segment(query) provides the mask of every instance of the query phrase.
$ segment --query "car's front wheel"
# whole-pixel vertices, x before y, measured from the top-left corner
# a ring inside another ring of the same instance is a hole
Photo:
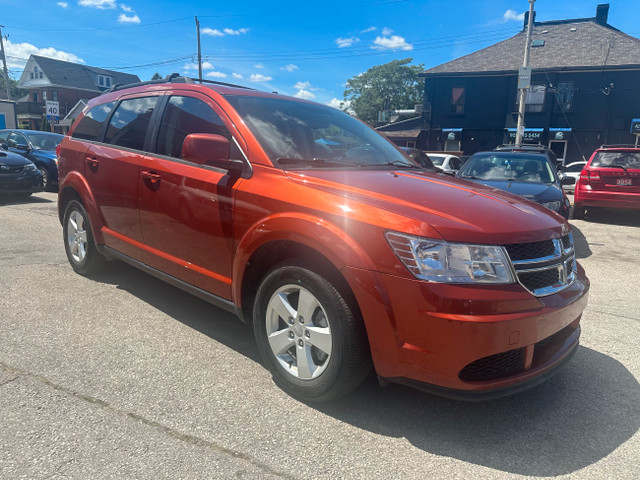
[[[40,172],[42,176],[43,184],[43,190],[46,191],[50,191],[51,187],[51,182],[50,177],[48,171],[43,167],[41,166],[37,168]]]
[[[77,273],[84,275],[95,273],[101,270],[107,262],[97,249],[92,232],[88,215],[82,203],[76,200],[72,200],[66,205],[63,223],[63,235],[66,254],[70,264]]]
[[[363,322],[355,310],[346,299],[347,296],[321,275],[301,266],[289,265],[275,269],[267,275],[259,286],[254,307],[254,329],[259,350],[276,383],[291,395],[306,401],[321,402],[331,400],[347,393],[359,385],[370,369],[370,359]]]

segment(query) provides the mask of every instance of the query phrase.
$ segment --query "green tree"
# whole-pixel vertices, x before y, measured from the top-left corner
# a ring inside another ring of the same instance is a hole
[[[152,81],[155,80],[161,80],[163,78],[157,71],[152,77],[151,79]]]
[[[20,89],[17,87],[18,81],[11,78],[9,78],[9,82],[11,95],[12,100],[16,100],[24,96],[28,93],[26,90]],[[4,76],[0,70],[0,90],[6,93],[6,89],[4,80]],[[1,98],[7,98],[6,95]]]
[[[417,75],[424,70],[424,64],[409,65],[413,59],[408,58],[401,60],[394,60],[388,63],[372,67],[365,72],[347,80],[344,96],[345,102],[349,102],[349,107],[359,119],[373,125],[379,124],[378,119],[379,111],[386,109],[394,110],[401,109],[410,109],[423,102],[424,81]]]

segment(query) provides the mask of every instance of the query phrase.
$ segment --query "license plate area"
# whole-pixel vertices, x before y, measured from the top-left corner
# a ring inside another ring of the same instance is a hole
[[[616,179],[616,185],[621,186],[631,186],[632,184],[632,179],[630,178],[620,178]]]

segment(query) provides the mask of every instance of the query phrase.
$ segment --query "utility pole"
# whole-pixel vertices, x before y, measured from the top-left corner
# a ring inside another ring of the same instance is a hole
[[[2,57],[3,65],[3,72],[5,84],[6,91],[8,100],[12,100],[9,81],[7,66],[5,53],[2,33],[1,30],[4,26],[0,25],[0,49]]]
[[[198,64],[199,80],[202,81],[202,60],[201,51],[200,30],[200,25],[197,16],[195,16],[195,20],[197,32],[197,36]]]
[[[527,86],[519,85],[520,95],[517,130],[516,131],[516,145],[521,146],[525,125],[524,119],[525,113],[525,108],[526,92],[529,87],[528,83]],[[532,31],[533,26],[534,8],[535,0],[528,0],[529,4],[529,10],[524,58],[523,67],[526,70],[529,66]],[[520,85],[521,79],[519,74],[518,82]]]

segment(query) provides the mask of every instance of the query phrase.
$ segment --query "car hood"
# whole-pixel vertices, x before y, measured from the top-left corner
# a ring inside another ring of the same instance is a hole
[[[562,198],[562,193],[560,187],[554,184],[547,184],[526,182],[508,181],[504,181],[472,180],[475,182],[520,196],[532,201],[539,203],[543,202],[560,201]]]
[[[350,202],[370,205],[377,209],[347,208],[354,218],[370,223],[379,222],[381,227],[394,229],[394,225],[389,225],[389,221],[397,221],[396,230],[427,236],[433,235],[433,229],[445,240],[456,242],[472,242],[493,244],[533,242],[563,235],[569,232],[569,226],[563,218],[541,206],[505,192],[475,183],[430,172],[405,170],[389,171],[370,171],[315,170],[302,172],[286,172],[292,180],[303,183],[306,188],[318,189],[342,197],[348,198]],[[336,213],[344,215],[345,210],[344,199],[334,204]],[[378,215],[377,208],[403,217],[393,217]]]
[[[0,165],[15,166],[28,164],[32,163],[27,159],[19,154],[15,154],[10,152],[0,152]]]

